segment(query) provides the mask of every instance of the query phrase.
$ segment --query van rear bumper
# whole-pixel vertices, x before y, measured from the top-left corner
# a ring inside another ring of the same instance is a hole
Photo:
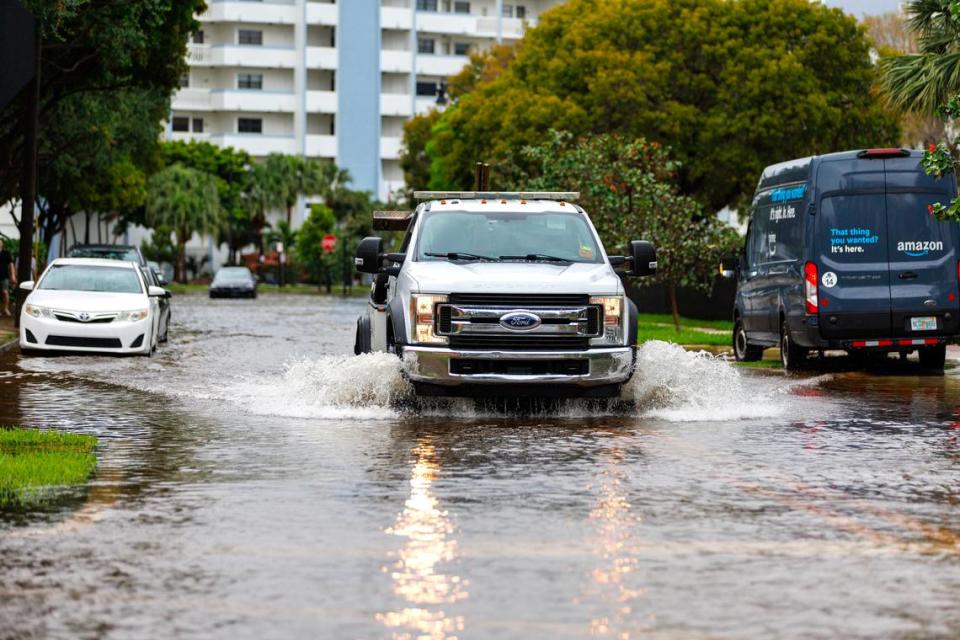
[[[797,344],[810,349],[831,350],[873,349],[894,351],[914,350],[921,347],[960,343],[960,334],[947,334],[939,333],[932,335],[893,336],[859,335],[852,333],[848,336],[834,336],[826,339],[821,335],[819,327],[807,324],[799,331],[795,331],[793,335]]]

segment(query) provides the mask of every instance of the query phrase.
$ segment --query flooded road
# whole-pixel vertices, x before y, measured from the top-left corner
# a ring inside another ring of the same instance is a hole
[[[657,343],[640,350],[641,369],[628,391],[636,407],[568,403],[551,412],[516,415],[464,401],[412,406],[396,364],[389,356],[349,356],[360,300],[265,295],[256,301],[215,301],[193,296],[176,296],[171,342],[152,358],[22,358],[14,352],[0,354],[0,423],[67,429],[101,437],[99,475],[87,490],[44,512],[0,517],[0,638],[724,638],[957,638],[960,623],[960,368],[942,377],[920,377],[909,367],[879,375],[848,373],[786,377],[777,372],[743,371]]]

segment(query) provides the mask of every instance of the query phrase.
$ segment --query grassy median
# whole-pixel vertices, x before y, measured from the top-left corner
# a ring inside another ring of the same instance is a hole
[[[96,437],[50,431],[0,427],[0,508],[21,507],[44,502],[55,494],[58,489],[79,485],[87,481],[94,472],[97,462],[94,452],[97,441]]]
[[[668,314],[640,314],[638,318],[638,342],[642,344],[647,341],[658,340],[675,343],[686,346],[723,347],[729,346],[731,341],[732,323],[728,321],[708,320],[701,320],[681,317],[680,321],[681,329],[678,333],[675,327],[672,316]]]

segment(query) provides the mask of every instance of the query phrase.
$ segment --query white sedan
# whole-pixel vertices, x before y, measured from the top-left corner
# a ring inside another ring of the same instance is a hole
[[[62,258],[53,260],[36,283],[30,281],[20,284],[21,288],[30,292],[21,311],[20,346],[23,352],[48,351],[83,351],[151,355],[156,346],[158,338],[158,299],[166,294],[163,288],[149,285],[135,263],[112,260],[81,258]]]

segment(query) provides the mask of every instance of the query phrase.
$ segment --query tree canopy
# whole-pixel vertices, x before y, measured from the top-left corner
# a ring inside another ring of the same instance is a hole
[[[405,168],[412,174],[418,153],[427,155],[431,188],[470,188],[476,160],[494,162],[501,176],[513,177],[536,169],[520,150],[541,143],[550,128],[569,131],[578,136],[611,133],[668,144],[682,167],[678,175],[679,189],[714,210],[740,202],[752,191],[763,166],[786,159],[849,148],[898,142],[897,118],[884,109],[875,90],[869,43],[862,26],[841,11],[803,0],[571,0],[545,12],[512,53],[498,48],[475,61],[450,85],[462,91],[442,115],[436,117],[429,140],[422,144],[422,130],[415,124],[407,127]]]

